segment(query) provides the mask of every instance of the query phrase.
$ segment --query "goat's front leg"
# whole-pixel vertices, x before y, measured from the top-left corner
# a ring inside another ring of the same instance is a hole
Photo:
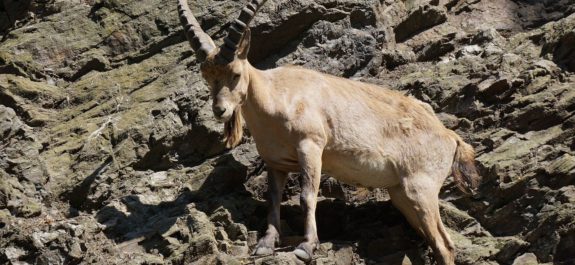
[[[268,227],[265,236],[260,239],[254,251],[253,255],[266,255],[273,254],[276,243],[279,243],[280,229],[280,209],[283,190],[288,176],[286,172],[270,169],[268,171],[268,203],[269,207],[267,220],[268,222]]]
[[[300,244],[294,251],[294,254],[299,258],[305,261],[308,261],[312,259],[314,250],[319,246],[319,242],[316,225],[315,213],[321,176],[322,156],[323,147],[312,140],[305,140],[300,143],[298,150],[298,158],[302,172],[302,191],[300,197],[300,203],[305,215],[305,241]]]

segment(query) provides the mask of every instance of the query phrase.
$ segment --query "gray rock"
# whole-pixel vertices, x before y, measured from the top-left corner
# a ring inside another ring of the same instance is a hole
[[[425,46],[418,51],[418,61],[435,61],[440,59],[438,58],[449,53],[455,50],[455,45],[452,41],[456,34],[452,34],[442,38],[439,40],[430,43]]]
[[[282,243],[273,256],[250,257],[251,249],[266,230],[266,169],[248,132],[239,147],[226,151],[222,139],[222,125],[212,117],[210,94],[180,27],[175,5],[158,0],[128,1],[55,1],[0,2],[0,32],[14,25],[0,42],[0,264],[302,264],[290,251],[302,240],[304,217],[299,206],[300,175],[292,174],[284,191],[281,217]],[[293,64],[340,76],[383,85],[427,102],[445,124],[474,146],[483,182],[475,196],[466,196],[457,191],[450,177],[442,189],[441,213],[457,248],[456,264],[506,264],[532,262],[568,264],[574,260],[574,211],[575,101],[573,67],[573,1],[458,1],[444,0],[374,1],[369,0],[268,1],[252,22],[252,48],[248,60],[262,69]],[[322,179],[317,218],[321,244],[311,264],[432,264],[431,251],[390,202],[385,189],[370,190],[346,185],[326,175]],[[228,24],[238,15],[242,1],[189,1],[201,25],[219,44]]]
[[[395,38],[396,42],[402,42],[406,40],[414,35],[432,27],[442,23],[446,21],[447,17],[443,9],[435,6],[424,5],[413,11],[400,23],[394,28]]]
[[[518,257],[513,261],[512,265],[535,265],[539,264],[537,260],[537,257],[532,253],[526,253]]]
[[[4,254],[8,260],[13,261],[14,261],[21,257],[22,256],[26,255],[27,253],[25,250],[13,247],[8,247],[4,249]]]
[[[294,254],[291,253],[287,253],[281,252],[276,255],[268,257],[260,258],[256,259],[254,263],[256,265],[298,265],[305,264],[305,263],[299,260]]]

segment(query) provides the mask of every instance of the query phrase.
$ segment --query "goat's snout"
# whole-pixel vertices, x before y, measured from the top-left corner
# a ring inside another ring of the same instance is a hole
[[[213,107],[213,112],[216,117],[220,117],[226,112],[226,108],[222,106],[216,106],[218,105],[214,106]]]

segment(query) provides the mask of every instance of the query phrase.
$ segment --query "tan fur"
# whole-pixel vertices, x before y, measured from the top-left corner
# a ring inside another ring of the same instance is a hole
[[[240,107],[237,107],[234,111],[230,120],[224,123],[224,135],[227,148],[232,148],[236,146],[240,143],[243,136],[243,119],[241,113]]]
[[[454,132],[444,127],[428,104],[383,87],[337,77],[298,67],[281,67],[264,71],[253,68],[246,58],[250,40],[249,32],[242,39],[235,60],[225,64],[217,63],[217,50],[213,51],[202,64],[201,71],[212,92],[214,113],[217,119],[225,123],[225,135],[228,146],[232,147],[240,143],[242,131],[242,115],[262,158],[266,162],[268,169],[270,211],[268,217],[268,228],[264,237],[260,239],[254,253],[258,255],[272,254],[279,238],[280,224],[279,211],[282,191],[288,172],[302,172],[301,204],[305,214],[305,241],[298,246],[294,252],[301,259],[310,260],[319,243],[315,219],[315,210],[322,171],[342,181],[359,186],[378,188],[388,188],[393,203],[406,217],[412,226],[426,239],[433,249],[439,264],[454,264],[455,248],[441,221],[439,214],[438,194],[445,178],[452,173],[458,186],[465,190],[476,186],[479,177],[473,163],[474,157],[473,149]]]
[[[295,251],[304,257],[317,246],[317,236],[314,213],[320,175],[322,171],[350,184],[368,187],[385,187],[392,190],[394,204],[404,213],[411,223],[432,245],[440,264],[453,264],[454,247],[440,219],[437,198],[444,179],[451,171],[458,186],[467,191],[476,186],[479,177],[473,163],[473,149],[456,134],[445,128],[430,109],[429,105],[391,90],[373,85],[336,77],[297,67],[282,67],[265,71],[256,70],[245,60],[237,60],[223,68],[230,69],[242,69],[243,87],[236,87],[231,90],[239,94],[230,94],[231,102],[238,102],[233,98],[241,98],[241,112],[261,156],[270,168],[280,172],[302,171],[309,179],[303,187],[302,204],[309,214],[306,223],[306,241]],[[267,236],[262,239],[256,253],[264,253],[277,242],[279,227],[271,221]],[[235,111],[227,131],[241,133],[241,122],[235,121],[238,105],[234,105]],[[226,76],[203,74],[206,79],[227,80]],[[302,156],[312,153],[322,160],[308,159]],[[270,212],[272,217],[278,215],[279,208]],[[223,75],[226,71],[211,71]],[[236,144],[236,140],[228,142],[232,146]],[[282,196],[280,192],[271,202]],[[429,224],[418,220],[430,220]],[[240,137],[229,137],[239,141]],[[421,213],[412,209],[422,209]]]
[[[468,193],[472,193],[479,183],[480,177],[477,171],[474,160],[475,156],[475,152],[471,146],[463,141],[459,136],[454,133],[454,137],[458,143],[452,167],[452,175],[456,184],[461,191]]]

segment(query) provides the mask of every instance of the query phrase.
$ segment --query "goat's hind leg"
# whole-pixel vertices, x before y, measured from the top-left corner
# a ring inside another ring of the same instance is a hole
[[[443,265],[454,265],[455,251],[454,246],[444,227],[440,217],[438,196],[439,188],[424,177],[422,178],[415,178],[404,180],[402,184],[392,187],[388,189],[392,202],[404,215],[412,226],[417,230],[420,235],[424,237],[432,248],[438,264]]]
[[[268,217],[267,215],[268,226],[266,233],[259,241],[253,253],[255,255],[268,255],[273,254],[276,244],[279,243],[280,231],[280,209],[283,190],[286,183],[288,174],[286,172],[270,169],[268,172]]]

